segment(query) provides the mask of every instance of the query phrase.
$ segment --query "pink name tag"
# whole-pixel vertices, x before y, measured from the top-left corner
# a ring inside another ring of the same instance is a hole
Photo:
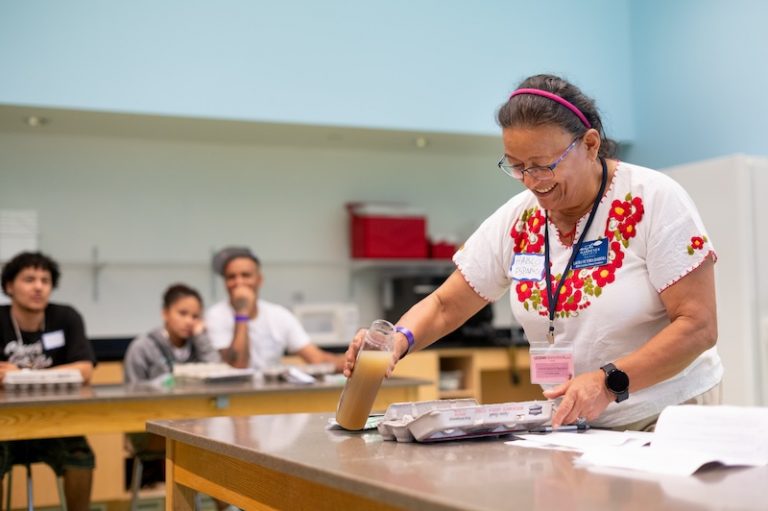
[[[574,368],[573,353],[532,354],[530,367],[532,383],[539,384],[559,384],[565,382],[573,377],[574,373]]]

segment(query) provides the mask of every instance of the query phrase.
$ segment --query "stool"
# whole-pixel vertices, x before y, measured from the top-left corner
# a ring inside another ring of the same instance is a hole
[[[27,460],[25,463],[18,463],[26,467],[27,479],[27,496],[28,504],[27,509],[30,511],[34,511],[33,496],[33,481],[31,468],[32,460]],[[64,489],[63,474],[56,474],[57,489],[59,496],[60,504],[62,511],[67,511],[66,501]],[[7,474],[6,510],[11,511],[11,498],[13,470],[9,470]]]
[[[165,453],[156,451],[142,451],[138,452],[134,452],[132,476],[131,477],[131,511],[138,511],[139,494],[143,472],[143,466],[144,462],[152,461],[165,458]]]

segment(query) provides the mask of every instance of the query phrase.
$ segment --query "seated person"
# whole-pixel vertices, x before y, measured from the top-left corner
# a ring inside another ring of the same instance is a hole
[[[202,318],[203,300],[196,290],[183,284],[174,284],[167,288],[163,296],[163,326],[135,338],[130,344],[124,358],[124,377],[126,384],[154,380],[168,374],[173,374],[173,366],[177,363],[206,362],[220,362],[219,353],[211,345],[210,341],[202,330]],[[154,457],[165,452],[165,439],[160,436],[147,433],[132,433],[127,436],[130,450],[137,456]],[[226,509],[228,504],[215,500],[217,508],[221,510]]]
[[[52,368],[61,369],[75,369],[80,372],[85,383],[89,383],[96,360],[92,347],[86,336],[82,317],[73,307],[49,302],[51,291],[57,287],[60,275],[58,264],[51,258],[39,252],[22,252],[10,260],[2,269],[2,289],[11,301],[10,305],[0,306],[0,383],[9,372],[26,368],[43,370]],[[89,510],[94,462],[94,455],[85,437],[72,437],[0,442],[0,479],[16,464],[28,459],[46,462],[58,476],[63,474],[67,508],[73,511]],[[2,485],[0,485],[0,502],[2,502]]]
[[[312,344],[307,334],[296,317],[287,308],[258,298],[263,278],[259,259],[246,247],[227,247],[218,252],[213,258],[213,269],[224,278],[229,298],[214,305],[206,311],[205,322],[208,333],[214,347],[219,350],[224,361],[235,367],[242,368],[251,367],[259,370],[280,364],[282,356],[286,353],[298,355],[307,363],[333,363],[338,371],[343,370],[344,356],[327,352]]]
[[[124,378],[126,383],[130,383],[153,380],[165,374],[172,374],[174,364],[193,362],[220,362],[220,355],[212,346],[207,336],[202,331],[202,299],[197,291],[183,284],[175,284],[168,287],[163,296],[163,306],[162,313],[164,325],[134,339],[130,344],[124,358]]]

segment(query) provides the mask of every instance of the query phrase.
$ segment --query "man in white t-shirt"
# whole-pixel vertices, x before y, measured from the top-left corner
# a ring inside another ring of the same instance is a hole
[[[259,369],[280,364],[281,358],[285,353],[299,355],[308,363],[333,362],[340,371],[344,364],[343,355],[336,355],[322,350],[311,343],[309,337],[296,317],[285,307],[260,299],[259,292],[263,279],[260,261],[247,247],[228,247],[218,251],[213,260],[213,267],[224,279],[229,298],[214,305],[206,311],[205,322],[209,337],[214,347],[219,350],[222,359],[234,367]]]

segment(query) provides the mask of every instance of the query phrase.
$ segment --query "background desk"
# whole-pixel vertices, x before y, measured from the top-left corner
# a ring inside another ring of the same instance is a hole
[[[109,439],[107,453],[93,445],[97,455],[97,470],[94,481],[93,501],[123,500],[128,496],[123,487],[124,473],[122,434],[126,432],[144,431],[148,419],[224,416],[321,411],[335,411],[342,385],[338,383],[320,383],[312,385],[297,385],[282,383],[249,383],[180,386],[170,389],[160,389],[143,386],[101,385],[85,386],[75,391],[5,392],[0,390],[0,440],[29,439],[61,436],[102,434]],[[418,386],[426,382],[414,379],[392,378],[383,385],[375,405],[379,409],[385,409],[389,403],[416,400]],[[14,507],[22,506],[26,501],[23,490],[24,476],[14,479]],[[35,500],[37,505],[48,505],[57,502],[54,491]],[[48,486],[44,481],[53,475],[46,469],[35,488]]]
[[[519,509],[524,510],[723,510],[765,510],[763,488],[768,478],[768,467],[716,469],[691,477],[658,476],[629,472],[618,475],[597,474],[572,466],[573,453],[511,447],[496,439],[490,439],[422,445],[382,441],[378,433],[349,433],[324,429],[330,414],[296,414],[172,421],[150,421],[147,430],[167,437],[167,509],[192,510],[193,488],[222,499],[244,509],[264,509],[263,505],[284,509],[363,510],[417,509],[426,511]]]

